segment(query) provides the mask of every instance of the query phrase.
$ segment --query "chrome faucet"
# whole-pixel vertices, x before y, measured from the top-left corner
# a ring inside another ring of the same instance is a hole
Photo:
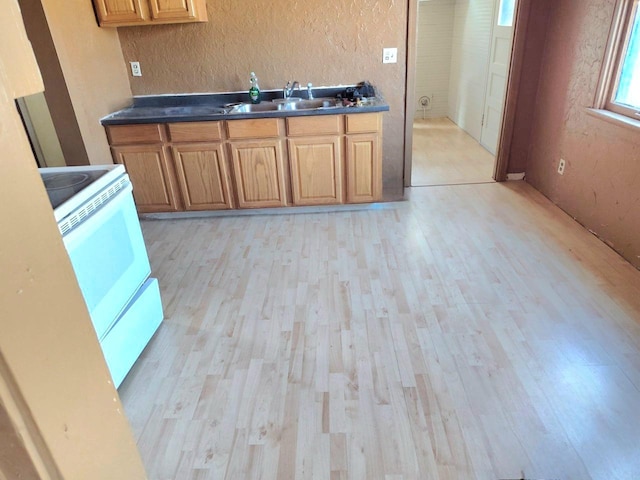
[[[315,97],[313,97],[312,86],[313,86],[312,83],[309,82],[307,85],[307,89],[308,99],[311,100]]]
[[[284,99],[288,99],[291,98],[294,89],[296,88],[300,91],[300,85],[298,81],[293,81],[295,82],[288,81],[286,85],[283,89]]]

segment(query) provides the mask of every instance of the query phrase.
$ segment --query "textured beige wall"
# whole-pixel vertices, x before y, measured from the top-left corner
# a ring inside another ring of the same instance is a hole
[[[562,0],[551,2],[535,110],[531,123],[532,128],[526,171],[528,181],[586,227],[594,232],[634,265],[640,268],[640,146],[640,136],[636,130],[611,124],[587,114],[586,108],[593,106],[594,100],[615,4],[613,0],[594,0],[587,2]],[[560,157],[567,161],[564,175],[557,174],[557,167]]]
[[[0,401],[0,479],[40,480],[38,472],[38,468],[32,460],[23,440],[20,430],[14,424],[10,415],[4,404]],[[2,371],[2,358],[0,355],[0,371]]]
[[[20,466],[21,478],[32,478],[33,465],[54,465],[60,476],[40,478],[63,478],[69,480],[100,479],[145,479],[145,473],[130,429],[100,350],[99,344],[56,223],[14,102],[15,97],[28,95],[42,90],[43,86],[33,54],[26,37],[16,0],[6,0],[0,18],[0,172],[0,216],[4,227],[0,234],[0,408],[0,428],[31,426],[18,430],[25,446],[35,444],[27,439],[40,439],[43,462],[32,461],[36,449],[30,449],[30,459],[24,458],[26,448],[18,448],[13,453],[23,458],[9,458],[0,454],[0,477],[16,478],[16,468]]]
[[[110,164],[112,160],[104,129],[99,122],[100,118],[129,104],[131,100],[131,92],[117,34],[114,29],[106,29],[98,27],[90,0],[42,0],[42,4],[80,130],[90,164]]]
[[[0,356],[4,359],[55,462],[65,479],[145,479],[140,458],[119,398],[113,385],[71,265],[55,222],[50,205],[13,102],[0,100],[0,215],[5,226],[0,243]]]
[[[41,76],[38,70],[34,54],[28,40],[18,5],[14,0],[2,3],[3,10],[0,20],[0,102],[10,101],[17,98],[43,91],[43,84]]]
[[[241,2],[234,0],[208,0],[209,23],[118,28],[125,61],[140,61],[143,77],[129,77],[134,95],[249,90],[249,72],[256,71],[262,89],[282,88],[288,80],[296,80],[305,85],[310,82],[317,86],[352,84],[368,79],[380,89],[392,109],[385,114],[384,155],[385,195],[401,193],[404,139],[405,60],[407,27],[407,1],[381,0],[328,0],[324,1],[256,0]],[[398,47],[398,63],[382,65],[382,47]]]

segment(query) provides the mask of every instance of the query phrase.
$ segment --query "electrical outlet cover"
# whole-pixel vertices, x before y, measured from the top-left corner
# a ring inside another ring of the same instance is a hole
[[[566,165],[566,163],[564,159],[560,159],[558,166],[558,173],[563,176]]]
[[[134,62],[130,62],[132,76],[142,76],[140,65],[140,63],[136,61]]]
[[[383,63],[397,63],[397,48],[383,48]]]

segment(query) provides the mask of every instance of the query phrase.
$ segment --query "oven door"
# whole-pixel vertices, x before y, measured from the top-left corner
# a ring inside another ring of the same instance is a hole
[[[150,266],[134,202],[130,184],[103,206],[66,235],[63,239],[97,334],[100,340],[116,320],[119,315],[150,273]]]

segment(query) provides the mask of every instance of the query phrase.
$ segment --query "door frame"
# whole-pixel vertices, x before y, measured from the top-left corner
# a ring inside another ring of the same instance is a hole
[[[506,181],[513,135],[513,128],[516,112],[516,107],[524,56],[526,35],[532,0],[518,0],[514,17],[514,28],[510,61],[510,66],[507,79],[506,94],[493,174],[493,179],[498,182]],[[404,187],[411,187],[411,182],[414,108],[416,76],[418,0],[408,0],[406,57],[405,132],[404,167]]]
[[[493,174],[495,175],[495,159],[497,156],[497,138],[496,140],[495,151],[491,152],[490,148],[486,144],[486,139],[483,140],[486,130],[485,129],[489,123],[488,106],[491,96],[492,67],[494,62],[494,58],[496,44],[494,42],[497,35],[497,29],[510,28],[509,41],[510,50],[509,58],[513,49],[513,41],[516,10],[520,0],[515,0],[512,25],[508,26],[499,25],[500,13],[500,8],[502,4],[502,0],[495,0],[494,5],[493,19],[491,30],[489,60],[487,71],[487,79],[485,85],[485,90],[483,108],[483,114],[479,140],[478,143],[487,150],[494,155],[494,170]],[[508,76],[508,69],[511,64],[512,58],[508,59],[507,71],[504,80],[504,88],[505,88],[501,102],[501,111],[504,111],[506,100],[506,91]],[[503,126],[501,122],[499,128],[501,133]],[[502,117],[499,121],[502,122]]]

